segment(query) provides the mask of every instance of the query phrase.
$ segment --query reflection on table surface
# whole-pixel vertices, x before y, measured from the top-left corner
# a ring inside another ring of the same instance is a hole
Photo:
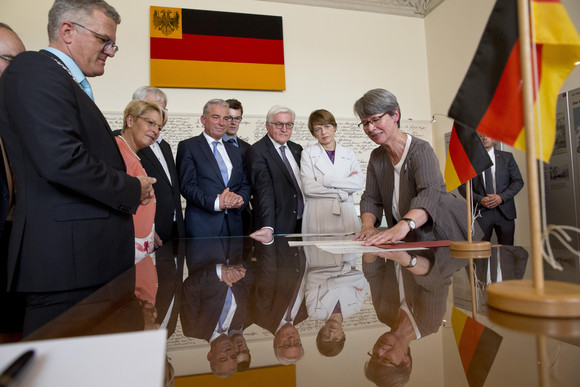
[[[550,324],[543,337],[542,357],[537,350],[536,330],[513,331],[522,323],[507,324],[490,321],[485,303],[485,286],[491,282],[532,277],[527,251],[520,247],[505,246],[493,247],[491,258],[474,260],[477,310],[476,321],[503,337],[494,358],[486,358],[474,347],[471,361],[465,364],[465,353],[459,351],[457,334],[451,324],[452,306],[471,316],[471,297],[468,273],[469,260],[451,258],[446,247],[408,251],[332,254],[314,243],[318,240],[343,240],[350,237],[305,237],[301,246],[290,246],[288,241],[303,241],[298,237],[276,236],[272,243],[264,244],[247,237],[188,239],[176,240],[156,251],[154,265],[138,266],[120,276],[71,310],[31,335],[30,340],[166,328],[168,338],[167,359],[176,376],[213,373],[221,377],[228,377],[249,369],[282,364],[297,364],[297,386],[319,385],[330,378],[336,386],[367,385],[404,385],[466,386],[474,381],[492,386],[546,385],[546,380],[555,386],[579,385],[580,322],[568,318],[566,325]],[[543,359],[544,374],[538,371],[537,359]]]

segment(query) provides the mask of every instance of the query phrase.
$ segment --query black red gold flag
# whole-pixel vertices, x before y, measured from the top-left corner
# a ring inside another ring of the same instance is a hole
[[[273,16],[151,6],[150,11],[151,67],[151,85],[159,87],[214,88],[235,89],[285,90],[285,80],[282,17]]]
[[[517,8],[517,0],[497,0],[486,26],[473,60],[450,108],[448,115],[469,128],[521,150],[525,150],[525,139],[522,94],[522,80],[520,66],[520,55]],[[557,95],[563,82],[574,67],[574,63],[580,59],[580,39],[564,8],[559,0],[532,0],[532,17],[533,65],[536,81],[534,87],[535,127],[540,129],[541,135],[536,134],[538,158],[548,161],[552,151],[555,138],[555,110]]]
[[[470,387],[482,387],[492,366],[500,346],[503,338],[498,334],[454,307],[452,311],[452,325],[455,338],[462,364]]]
[[[455,122],[452,130],[445,166],[444,177],[446,185],[448,191],[450,191],[486,170],[493,164],[478,135],[475,131],[468,129],[459,123]]]

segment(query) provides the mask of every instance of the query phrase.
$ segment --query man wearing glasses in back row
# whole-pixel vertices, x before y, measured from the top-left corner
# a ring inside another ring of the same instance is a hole
[[[279,106],[274,106],[268,111],[266,123],[267,134],[249,148],[245,155],[247,172],[252,187],[254,216],[253,227],[256,231],[251,235],[270,242],[273,234],[285,234],[301,232],[301,224],[304,205],[304,199],[300,185],[300,157],[303,148],[290,140],[294,126],[295,113],[290,108]]]
[[[106,60],[114,56],[118,49],[115,40],[120,17],[114,8],[102,0],[56,0],[49,12],[48,30],[50,46],[39,52],[26,52],[17,56],[0,79],[0,131],[13,170],[16,196],[14,218],[8,256],[8,289],[25,294],[24,336],[59,315],[134,264],[134,237],[132,215],[141,203],[147,203],[152,196],[154,179],[143,176],[131,177],[125,173],[126,168],[107,121],[95,103],[87,78],[104,74]]]

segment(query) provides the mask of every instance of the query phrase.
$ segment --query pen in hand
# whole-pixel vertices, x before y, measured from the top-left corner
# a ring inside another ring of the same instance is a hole
[[[29,350],[16,359],[16,360],[5,369],[0,376],[0,387],[8,387],[16,377],[27,365],[34,355],[34,350]]]

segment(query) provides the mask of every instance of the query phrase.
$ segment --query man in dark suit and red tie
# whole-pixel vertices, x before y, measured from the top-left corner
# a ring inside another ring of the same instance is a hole
[[[182,210],[178,174],[170,145],[162,137],[162,132],[151,146],[141,149],[137,154],[141,159],[141,163],[148,176],[158,180],[154,186],[156,199],[155,228],[155,247],[158,248],[172,239],[185,237],[185,227]],[[134,92],[132,99],[137,99],[155,102],[165,109],[167,105],[167,96],[161,89],[150,86],[142,86]]]
[[[62,313],[106,283],[134,265],[134,235],[132,215],[141,203],[146,203],[152,198],[155,179],[143,176],[131,177],[125,173],[126,167],[106,119],[93,101],[93,94],[87,78],[104,74],[106,60],[114,56],[118,49],[115,42],[120,16],[113,7],[101,0],[56,0],[49,13],[49,47],[37,52],[25,52],[14,59],[0,80],[0,130],[14,174],[16,202],[8,256],[8,289],[25,294],[24,336]]]
[[[177,162],[182,194],[187,201],[185,215],[186,233],[188,237],[239,236],[243,235],[241,212],[248,202],[250,195],[250,189],[244,169],[242,150],[237,147],[222,140],[226,127],[231,120],[228,104],[224,100],[218,99],[212,99],[205,104],[201,121],[204,126],[204,132],[198,136],[182,141],[178,144]]]
[[[255,231],[252,235],[259,237],[264,236],[271,240],[273,234],[301,233],[301,224],[304,205],[304,198],[300,184],[300,172],[299,167],[302,148],[299,144],[290,141],[294,125],[295,113],[290,108],[279,106],[273,106],[268,112],[266,121],[267,133],[263,138],[251,146],[246,153],[246,164],[247,172],[252,187],[254,216],[253,227]]]
[[[479,136],[490,157],[494,164],[482,174],[472,179],[474,214],[480,211],[480,215],[477,219],[484,233],[483,240],[490,241],[494,229],[500,245],[514,245],[514,239],[516,211],[514,197],[522,188],[524,184],[521,174],[512,154],[494,148],[494,140],[481,133]],[[466,196],[465,184],[457,188],[462,196]]]

